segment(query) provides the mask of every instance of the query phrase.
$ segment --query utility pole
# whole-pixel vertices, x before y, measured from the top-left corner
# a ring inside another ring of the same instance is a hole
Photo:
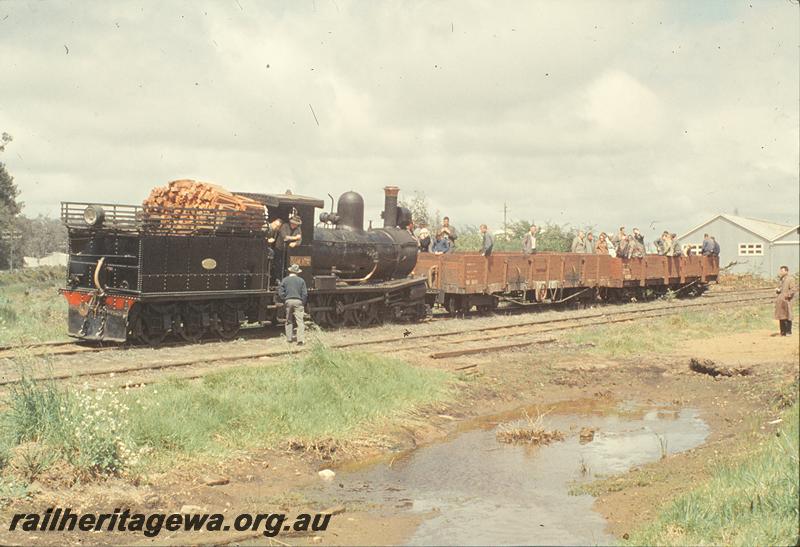
[[[10,245],[9,263],[10,271],[13,271],[14,267],[13,257],[14,255],[14,242],[21,238],[21,232],[12,228],[4,231],[0,232],[0,240],[9,241]]]
[[[504,237],[507,237],[508,233],[507,224],[507,214],[508,210],[506,201],[505,203],[504,201],[503,218],[503,227]]]

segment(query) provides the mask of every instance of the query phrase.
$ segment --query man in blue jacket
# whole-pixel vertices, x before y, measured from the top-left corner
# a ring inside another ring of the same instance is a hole
[[[288,270],[288,275],[281,282],[278,288],[278,297],[284,304],[286,314],[285,333],[287,342],[291,343],[294,339],[293,332],[294,330],[293,319],[296,324],[296,340],[299,346],[304,344],[304,307],[307,301],[308,295],[307,286],[305,282],[298,274],[302,271],[297,264],[293,264]]]

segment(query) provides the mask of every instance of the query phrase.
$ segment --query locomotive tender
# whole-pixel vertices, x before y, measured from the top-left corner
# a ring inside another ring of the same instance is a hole
[[[66,286],[62,291],[68,303],[68,334],[79,339],[122,342],[133,339],[156,345],[172,334],[192,343],[210,332],[226,340],[235,337],[243,323],[278,323],[282,306],[275,293],[284,272],[277,272],[274,263],[300,266],[309,288],[308,311],[319,326],[372,325],[388,320],[418,320],[426,315],[426,278],[410,276],[417,261],[417,242],[401,227],[411,220],[410,211],[397,205],[398,187],[385,187],[384,227],[363,229],[364,201],[358,193],[348,191],[339,198],[336,212],[323,212],[315,224],[314,210],[325,206],[322,200],[298,195],[239,193],[264,205],[264,214],[244,212],[62,202],[61,217],[68,229],[69,257]],[[275,252],[267,241],[267,222],[276,218],[286,220],[295,214],[302,219],[300,245]],[[276,262],[274,252],[287,254]]]

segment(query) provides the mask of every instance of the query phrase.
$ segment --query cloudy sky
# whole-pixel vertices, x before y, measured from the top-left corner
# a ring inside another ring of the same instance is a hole
[[[333,0],[266,2],[260,0],[75,2],[0,0],[0,129],[15,137],[1,158],[21,188],[27,214],[57,214],[60,200],[138,203],[153,186],[181,177],[217,182],[233,190],[298,193],[323,197],[352,189],[362,193],[368,205],[367,218],[378,220],[383,185],[399,185],[404,193],[425,192],[431,205],[460,224],[485,222],[500,226],[505,202],[511,218],[597,226],[603,229],[639,225],[649,235],[668,227],[681,232],[720,211],[797,224],[799,181],[798,5],[795,1],[580,1],[393,2]]]

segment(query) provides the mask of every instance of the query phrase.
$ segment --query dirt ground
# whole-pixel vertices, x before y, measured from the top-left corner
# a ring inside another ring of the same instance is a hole
[[[78,485],[67,484],[55,474],[41,479],[30,498],[15,501],[1,510],[4,523],[11,513],[39,510],[52,506],[70,507],[75,511],[111,512],[119,506],[142,512],[177,512],[189,504],[203,511],[228,514],[284,511],[289,514],[325,510],[299,494],[319,480],[318,471],[435,442],[456,431],[471,429],[484,420],[533,405],[543,409],[556,405],[570,408],[588,401],[661,403],[697,409],[712,431],[703,446],[592,484],[596,510],[607,519],[609,531],[619,538],[657,513],[659,507],[707,476],[709,469],[736,453],[743,435],[771,433],[774,408],[797,388],[799,336],[780,338],[765,330],[686,341],[668,355],[642,355],[618,360],[586,355],[583,349],[563,342],[506,352],[435,360],[408,352],[405,357],[418,366],[444,368],[458,374],[458,395],[451,402],[421,409],[389,426],[375,426],[347,443],[331,443],[314,452],[283,445],[272,450],[240,454],[219,462],[180,462],[169,472],[133,478],[118,478]],[[25,534],[0,531],[0,543],[89,544],[106,543],[131,544],[317,543],[326,544],[402,544],[426,516],[394,507],[360,506],[337,508],[327,531],[316,536],[279,535],[274,541],[252,533],[173,535],[164,532],[154,540],[120,533]],[[710,359],[730,367],[750,368],[749,376],[715,377],[690,371],[688,361],[692,358]],[[209,486],[210,478],[224,478],[225,484]]]

